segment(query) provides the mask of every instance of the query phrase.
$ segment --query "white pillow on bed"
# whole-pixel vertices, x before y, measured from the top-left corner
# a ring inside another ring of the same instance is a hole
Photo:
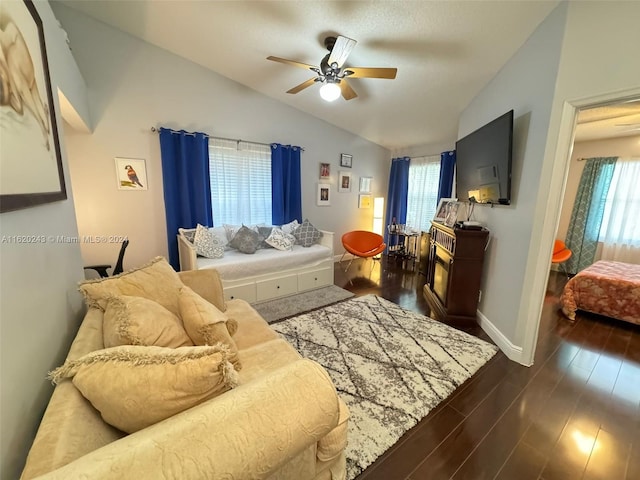
[[[194,245],[196,250],[196,254],[209,258],[222,258],[224,254],[224,247],[217,235],[212,232],[208,228],[198,224],[196,230],[194,241]]]
[[[291,234],[283,232],[283,230],[277,227],[274,227],[265,242],[270,245],[274,248],[283,251],[292,250],[296,242],[295,237]]]
[[[283,224],[280,228],[283,232],[287,234],[291,234],[298,228],[299,224],[299,222],[295,219],[287,224]]]

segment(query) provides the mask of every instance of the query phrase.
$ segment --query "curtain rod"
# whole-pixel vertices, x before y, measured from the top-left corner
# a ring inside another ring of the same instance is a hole
[[[263,143],[244,140],[221,137],[217,137],[207,134],[203,134],[205,137],[216,140],[223,140],[236,142],[238,144],[241,142],[257,145],[268,146],[270,147],[272,144]],[[154,133],[159,133],[159,129],[152,126],[150,131]],[[174,133],[180,133],[180,131],[168,128],[166,129]],[[185,134],[195,136],[195,133],[189,132],[185,132]],[[301,151],[305,151],[305,148],[300,147]]]

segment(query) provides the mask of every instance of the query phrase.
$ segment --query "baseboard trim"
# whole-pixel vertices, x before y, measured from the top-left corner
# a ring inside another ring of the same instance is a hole
[[[526,366],[532,366],[528,363],[523,363],[523,348],[512,343],[482,312],[478,310],[477,314],[479,321],[479,325],[496,344],[505,355],[511,360]]]

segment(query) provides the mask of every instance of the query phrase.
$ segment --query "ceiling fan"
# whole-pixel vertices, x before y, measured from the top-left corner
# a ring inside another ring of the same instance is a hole
[[[311,70],[318,75],[288,90],[288,94],[295,94],[316,83],[323,83],[319,93],[323,99],[330,102],[335,100],[341,95],[346,100],[350,100],[358,96],[347,81],[347,78],[368,78],[395,79],[397,72],[397,68],[344,67],[345,62],[357,42],[347,37],[341,36],[330,36],[325,38],[324,43],[329,52],[322,60],[319,67],[287,59],[271,56],[266,59]]]

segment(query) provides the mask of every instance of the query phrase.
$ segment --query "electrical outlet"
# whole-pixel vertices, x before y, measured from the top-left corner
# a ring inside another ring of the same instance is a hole
[[[478,302],[480,303],[482,299],[482,290],[479,290],[479,295]]]

